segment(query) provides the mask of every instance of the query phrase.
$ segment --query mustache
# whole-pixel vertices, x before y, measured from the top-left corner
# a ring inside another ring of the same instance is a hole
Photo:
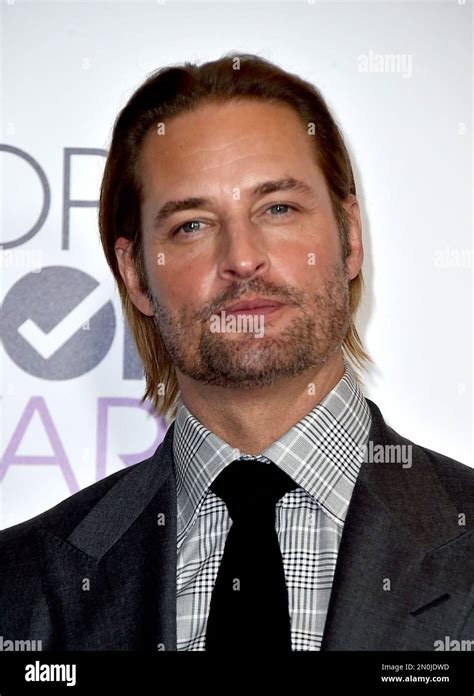
[[[229,286],[215,299],[203,305],[188,315],[188,319],[200,322],[207,322],[212,315],[218,314],[224,307],[222,306],[243,301],[248,294],[252,293],[292,306],[304,306],[311,298],[308,293],[294,286],[287,284],[283,286],[257,277],[247,282],[237,282]],[[165,304],[159,301],[157,296],[148,286],[146,294],[155,312],[155,318],[169,316],[170,313]],[[338,263],[334,265],[332,277],[341,279],[345,278],[345,264]]]
[[[206,320],[211,316],[223,309],[223,305],[231,302],[236,303],[242,300],[251,293],[290,305],[300,304],[303,300],[305,294],[300,291],[286,287],[282,287],[272,283],[264,283],[257,279],[243,285],[242,284],[231,286],[215,300],[203,306],[196,312],[195,317],[198,320]]]

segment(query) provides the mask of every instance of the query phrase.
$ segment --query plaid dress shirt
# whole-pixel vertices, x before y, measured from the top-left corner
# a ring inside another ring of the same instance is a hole
[[[370,410],[349,364],[344,360],[345,370],[340,381],[309,413],[259,455],[248,455],[229,445],[202,425],[179,399],[173,441],[177,486],[177,649],[183,651],[205,651],[207,618],[213,589],[231,521],[225,503],[208,488],[227,465],[240,457],[275,463],[299,485],[285,495],[276,505],[276,529],[282,554],[289,599],[292,650],[320,650],[340,541],[347,509],[364,454],[371,422]]]

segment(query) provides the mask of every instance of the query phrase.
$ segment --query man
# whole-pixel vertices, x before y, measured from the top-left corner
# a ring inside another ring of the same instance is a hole
[[[117,283],[145,370],[147,392],[158,412],[176,416],[152,458],[105,478],[39,516],[0,533],[0,634],[42,640],[43,649],[90,650],[437,650],[440,641],[474,639],[473,586],[474,475],[470,467],[405,439],[387,425],[377,405],[362,395],[354,365],[368,360],[353,323],[361,295],[363,250],[360,215],[351,165],[343,139],[319,92],[308,83],[253,55],[232,55],[201,66],[185,65],[156,72],[136,91],[116,121],[102,185],[99,219],[102,245]]]

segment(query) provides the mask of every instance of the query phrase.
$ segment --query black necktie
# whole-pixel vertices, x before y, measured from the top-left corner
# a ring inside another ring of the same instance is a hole
[[[298,485],[275,465],[253,460],[236,460],[226,467],[211,486],[211,490],[225,501],[232,523],[227,538],[215,585],[212,593],[206,633],[206,651],[269,650],[291,651],[291,637],[287,590],[281,553],[275,528],[275,507],[278,500],[287,492]]]

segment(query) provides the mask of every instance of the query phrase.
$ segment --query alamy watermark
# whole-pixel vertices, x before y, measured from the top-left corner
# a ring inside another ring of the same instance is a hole
[[[76,686],[76,672],[77,666],[74,664],[45,664],[37,660],[36,662],[25,666],[25,676],[24,678],[26,682],[65,682],[67,686]]]
[[[469,269],[473,268],[474,249],[465,248],[467,249],[452,248],[446,245],[443,249],[439,249],[435,250],[433,263],[435,268],[440,269],[454,268]]]
[[[261,338],[264,334],[264,315],[254,314],[238,314],[240,315],[227,314],[223,309],[220,314],[212,315],[210,319],[210,329],[211,333],[250,333],[254,334],[256,338]]]
[[[43,250],[38,248],[24,249],[5,249],[0,245],[0,269],[29,269],[35,273],[39,273],[45,265],[45,260],[43,256]]]
[[[388,445],[376,444],[370,439],[367,444],[361,448],[363,458],[362,462],[375,463],[401,464],[403,468],[412,468],[412,453],[413,445],[409,444],[392,444]]]
[[[27,640],[11,639],[7,639],[0,635],[0,652],[15,651],[42,651],[42,640]]]
[[[370,49],[368,53],[364,54],[360,54],[357,58],[358,68],[358,72],[365,73],[394,73],[401,74],[403,78],[411,78],[413,73],[413,58],[412,54],[379,54]]]
[[[445,636],[444,639],[439,639],[434,642],[434,651],[470,651],[474,650],[474,640],[467,639],[463,640],[451,639],[450,636]]]

